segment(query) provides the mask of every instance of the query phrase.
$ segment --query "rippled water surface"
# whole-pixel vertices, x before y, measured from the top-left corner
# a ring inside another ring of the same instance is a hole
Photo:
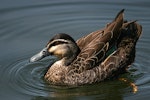
[[[105,0],[1,0],[0,3],[0,69],[0,96],[1,100],[45,100],[50,99],[78,100],[120,100],[148,100],[150,97],[150,44],[150,37],[149,33],[150,27],[150,0],[110,0],[109,2]],[[126,78],[132,82],[135,83],[139,90],[135,93],[132,92],[132,87],[128,84],[120,81],[116,79],[103,82],[98,84],[82,86],[78,87],[58,87],[49,85],[44,81],[43,77],[46,71],[49,64],[53,63],[55,59],[52,56],[39,62],[33,63],[29,63],[29,58],[43,48],[47,42],[54,34],[63,32],[67,33],[72,36],[75,40],[82,36],[86,35],[91,32],[101,28],[105,26],[105,24],[112,21],[118,11],[122,9],[122,8],[126,8],[125,14],[125,18],[129,20],[137,20],[143,27],[143,33],[137,44],[136,49],[136,55],[135,62],[131,66],[128,73],[124,74],[120,76]]]

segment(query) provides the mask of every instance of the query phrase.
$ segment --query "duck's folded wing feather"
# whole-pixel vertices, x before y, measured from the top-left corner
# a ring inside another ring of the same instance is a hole
[[[102,30],[98,30],[91,33],[86,36],[85,36],[81,38],[76,41],[77,44],[81,50],[86,46],[88,45],[86,44],[89,44],[92,40],[93,42],[93,38],[94,39],[99,35],[103,34],[103,28]]]
[[[104,60],[106,52],[108,51],[116,41],[120,34],[120,30],[122,26],[123,22],[123,11],[121,11],[117,16],[113,22],[108,25],[103,30],[94,32],[87,36],[77,41],[77,43],[79,47],[81,50],[80,54],[77,57],[75,61],[74,59],[73,65],[75,65],[74,68],[77,66],[78,71],[76,72],[82,72],[84,70],[90,69],[94,67],[103,60]]]

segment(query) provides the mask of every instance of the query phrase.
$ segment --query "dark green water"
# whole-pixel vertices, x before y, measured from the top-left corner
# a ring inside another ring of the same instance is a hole
[[[0,96],[1,100],[63,100],[129,100],[148,100],[150,97],[150,43],[150,37],[149,33],[150,27],[150,0],[110,0],[109,2],[105,0],[39,0],[0,0]],[[64,32],[70,34],[75,40],[91,32],[99,29],[104,27],[106,23],[111,22],[115,16],[122,8],[126,8],[125,14],[125,18],[131,20],[137,20],[143,27],[143,33],[140,39],[137,44],[136,49],[136,55],[135,62],[131,66],[128,73],[124,74],[119,77],[127,78],[133,82],[138,86],[138,92],[134,93],[132,92],[132,88],[127,84],[118,80],[113,80],[107,81],[97,84],[78,87],[59,87],[47,85],[43,80],[43,76],[46,70],[48,65],[54,61],[53,56],[39,62],[33,63],[29,63],[29,58],[43,48],[47,42],[54,34]]]

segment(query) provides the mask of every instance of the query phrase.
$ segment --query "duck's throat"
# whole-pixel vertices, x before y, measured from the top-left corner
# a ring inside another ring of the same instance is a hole
[[[57,63],[62,65],[63,66],[67,66],[71,64],[74,60],[75,58],[76,60],[76,55],[73,55],[69,57],[64,57],[58,61],[57,62]]]
[[[73,54],[72,56],[68,58],[64,58],[63,61],[65,66],[67,66],[71,64],[74,60],[76,58]]]

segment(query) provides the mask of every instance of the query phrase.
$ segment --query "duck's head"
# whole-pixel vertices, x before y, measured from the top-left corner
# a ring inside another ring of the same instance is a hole
[[[64,33],[60,33],[60,34],[55,35],[47,44],[45,48],[41,50],[38,54],[34,55],[30,60],[30,62],[34,62],[40,60],[45,57],[48,56],[52,55],[56,56],[61,59],[65,59],[66,60],[65,63],[66,65],[70,64],[72,60],[74,60],[75,57],[79,54],[80,50],[76,43],[72,37]]]

